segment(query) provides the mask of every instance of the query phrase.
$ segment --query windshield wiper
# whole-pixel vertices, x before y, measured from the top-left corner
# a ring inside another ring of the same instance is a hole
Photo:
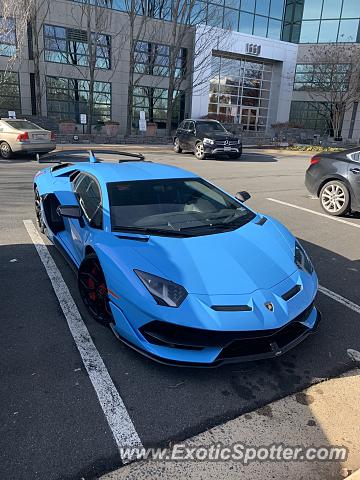
[[[169,230],[160,228],[142,227],[119,226],[113,226],[112,229],[113,231],[118,232],[124,231],[129,232],[144,234],[148,234],[169,236],[184,237],[189,236],[178,230]]]

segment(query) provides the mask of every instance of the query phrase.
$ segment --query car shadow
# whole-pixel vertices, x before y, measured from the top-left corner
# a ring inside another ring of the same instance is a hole
[[[274,163],[278,161],[277,158],[272,155],[265,153],[257,153],[243,152],[240,158],[236,159],[231,158],[226,155],[219,155],[215,157],[209,156],[204,160],[197,160],[193,152],[182,152],[182,155],[193,156],[195,160],[199,162],[210,161],[222,161],[238,163],[242,162],[255,163],[255,162],[262,163]]]

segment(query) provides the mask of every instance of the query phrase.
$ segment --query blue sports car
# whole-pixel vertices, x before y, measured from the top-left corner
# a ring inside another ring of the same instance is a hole
[[[35,205],[38,226],[60,250],[76,270],[81,297],[95,319],[111,328],[117,337],[138,351],[158,361],[180,365],[214,366],[223,363],[276,357],[295,346],[316,329],[321,316],[314,305],[318,284],[312,263],[301,245],[285,227],[273,218],[254,212],[243,204],[251,195],[241,191],[234,197],[193,173],[172,166],[146,161],[141,155],[107,150],[89,151],[65,151],[46,155],[38,161],[56,163],[36,173],[34,181]],[[97,159],[105,154],[121,158],[118,163],[101,162]]]

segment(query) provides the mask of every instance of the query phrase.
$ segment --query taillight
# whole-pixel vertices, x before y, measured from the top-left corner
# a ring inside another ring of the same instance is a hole
[[[312,157],[310,161],[310,164],[313,165],[314,165],[320,162],[321,158],[320,156],[316,155]]]
[[[30,140],[29,139],[29,137],[28,132],[23,132],[25,133],[22,133],[18,135],[16,140],[19,142],[26,141]]]
[[[56,136],[54,132],[51,132],[51,141],[55,141],[56,140]]]

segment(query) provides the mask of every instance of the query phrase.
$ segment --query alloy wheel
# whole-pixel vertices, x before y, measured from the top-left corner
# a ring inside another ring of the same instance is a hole
[[[99,263],[97,259],[94,258],[90,259],[85,259],[83,264],[80,269],[78,277],[79,290],[83,301],[86,306],[95,319],[104,324],[108,324],[112,322],[113,319],[109,303],[108,292],[103,273]]]
[[[343,208],[346,202],[346,194],[344,190],[340,185],[336,184],[329,184],[322,192],[321,199],[324,209],[330,213],[335,213],[340,212]]]
[[[200,142],[196,144],[195,149],[195,156],[199,159],[203,159],[205,155],[204,145]]]

